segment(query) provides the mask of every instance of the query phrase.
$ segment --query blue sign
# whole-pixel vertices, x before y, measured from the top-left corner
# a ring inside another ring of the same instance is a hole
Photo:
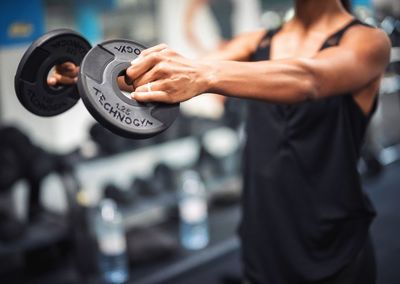
[[[43,4],[42,0],[15,0],[13,1],[1,1],[0,8],[0,47],[9,46],[19,44],[28,44],[44,33],[44,19]]]
[[[112,10],[115,6],[115,0],[75,0],[75,7],[76,23],[79,30],[86,39],[93,44],[98,42],[102,40],[103,36],[102,26],[101,21],[101,17],[102,11],[107,10]]]
[[[371,2],[373,1],[369,0],[353,0],[352,3],[353,7],[359,6],[363,6],[368,8],[372,8],[372,4]]]

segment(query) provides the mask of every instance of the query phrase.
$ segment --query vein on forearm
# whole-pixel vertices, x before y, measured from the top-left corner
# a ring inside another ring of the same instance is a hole
[[[228,96],[248,98],[280,103],[295,103],[316,97],[317,89],[313,74],[307,63],[300,59],[289,59],[285,60],[250,62],[216,61],[212,63],[213,67],[213,71],[210,75],[210,91]]]

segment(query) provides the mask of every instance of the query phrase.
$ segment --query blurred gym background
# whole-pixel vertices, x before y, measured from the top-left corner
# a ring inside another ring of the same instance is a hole
[[[243,118],[245,110],[239,100],[228,99],[223,106],[214,96],[202,96],[183,104],[178,120],[163,134],[147,140],[129,140],[114,135],[95,122],[81,102],[68,112],[53,118],[40,118],[29,113],[19,104],[14,91],[14,76],[21,57],[31,42],[47,31],[59,28],[70,28],[79,32],[93,44],[109,39],[127,38],[149,46],[164,42],[187,57],[198,57],[239,33],[260,28],[275,28],[294,16],[290,0],[210,0],[198,7],[190,0],[8,0],[0,2],[0,283],[98,283],[107,270],[117,269],[129,276],[128,283],[240,283],[240,250],[235,229],[240,218],[241,173],[240,169],[241,151],[245,138],[243,132]],[[396,0],[353,0],[353,11],[361,20],[383,29],[389,36],[393,44],[391,62],[383,79],[379,99],[379,107],[372,121],[359,167],[366,189],[379,213],[372,227],[372,236],[375,243],[378,265],[379,284],[392,284],[400,282],[400,209],[400,155],[400,3]],[[204,240],[196,247],[185,241],[191,234],[183,230],[186,217],[195,218],[200,214],[202,223],[196,235]],[[195,197],[198,211],[185,213],[184,194],[188,179],[198,190]],[[100,210],[110,205],[117,218],[111,222],[109,231],[102,227]],[[111,244],[120,244],[119,259],[107,260],[107,245],[100,245],[111,239]]]

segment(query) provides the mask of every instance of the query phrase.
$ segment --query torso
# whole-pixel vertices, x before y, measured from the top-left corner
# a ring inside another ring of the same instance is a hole
[[[248,100],[249,111],[246,123],[247,141],[244,156],[243,218],[240,231],[246,276],[254,283],[282,284],[293,283],[314,283],[335,274],[354,258],[365,241],[370,223],[374,215],[374,210],[363,193],[357,170],[357,163],[371,109],[364,111],[363,106],[356,102],[358,98],[365,99],[376,90],[371,84],[354,94],[343,94],[322,99],[287,105],[260,101]],[[338,41],[327,40],[329,36],[344,27],[352,19],[342,22],[335,30],[328,30],[324,33],[309,33],[300,37],[297,33],[286,31],[285,27],[277,32],[271,31],[265,35],[251,59],[253,61],[288,58],[297,56],[312,57],[318,53],[320,49],[335,48],[343,35],[333,37]],[[348,31],[354,32],[363,27],[361,23],[355,22]]]
[[[353,19],[350,15],[343,15],[328,27],[314,28],[309,31],[305,31],[296,27],[296,24],[289,22],[274,36],[271,43],[270,56],[269,55],[270,60],[276,60],[301,57],[306,58],[311,58],[316,55],[327,38],[336,31],[348,23]],[[379,90],[380,78],[378,77],[359,90],[353,93],[353,98],[364,114],[368,115],[371,110],[372,109],[375,97]],[[352,36],[352,33],[360,32],[360,29],[367,29],[369,28],[359,25],[353,27],[347,32],[345,36]]]

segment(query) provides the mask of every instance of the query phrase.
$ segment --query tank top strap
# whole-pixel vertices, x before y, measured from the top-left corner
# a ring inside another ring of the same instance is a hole
[[[339,45],[340,42],[343,36],[346,32],[347,30],[356,25],[362,25],[372,27],[364,23],[357,19],[354,19],[351,21],[343,27],[338,30],[328,37],[321,47],[320,50],[331,47]]]
[[[272,29],[265,32],[265,34],[261,39],[256,50],[253,55],[253,60],[269,60],[270,58],[271,41],[273,37],[281,28],[282,27],[277,27],[279,28]]]
[[[254,54],[253,55],[253,59],[264,60],[269,60],[270,56],[271,42],[274,35],[276,34],[281,30],[282,26],[274,29],[268,30],[262,38]],[[347,30],[356,25],[361,25],[371,27],[373,27],[369,25],[364,23],[357,19],[353,19],[343,27],[329,36],[328,37],[321,46],[320,51],[327,48],[339,45],[340,41]]]

